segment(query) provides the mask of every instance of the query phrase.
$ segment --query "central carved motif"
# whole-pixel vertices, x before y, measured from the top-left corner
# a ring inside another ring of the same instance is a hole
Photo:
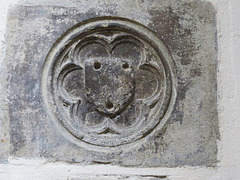
[[[134,92],[134,73],[133,68],[130,64],[129,60],[126,60],[114,58],[110,58],[106,59],[97,58],[95,59],[91,59],[85,63],[85,88],[86,92],[87,100],[92,103],[99,112],[110,116],[108,117],[113,117],[122,112],[128,105],[132,100]]]
[[[89,144],[106,147],[113,147],[131,143],[142,138],[151,132],[157,126],[163,126],[173,105],[175,96],[174,85],[174,74],[171,59],[166,49],[158,38],[149,30],[143,26],[135,23],[129,20],[116,18],[107,18],[88,22],[75,27],[75,29],[68,32],[50,52],[46,61],[43,79],[43,89],[45,102],[50,110],[53,117],[60,121],[64,128],[76,138]]]

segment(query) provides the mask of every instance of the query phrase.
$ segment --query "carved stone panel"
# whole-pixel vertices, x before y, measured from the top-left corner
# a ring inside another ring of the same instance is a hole
[[[202,1],[178,1],[172,0],[154,1],[80,1],[70,0],[66,3],[53,0],[49,1],[34,1],[28,0],[22,2],[12,9],[8,19],[7,52],[2,68],[4,82],[2,87],[7,98],[2,105],[6,119],[0,119],[6,131],[0,132],[1,144],[1,161],[6,161],[9,156],[15,156],[25,158],[44,158],[50,161],[61,161],[84,164],[109,164],[125,166],[146,167],[173,167],[186,165],[195,166],[215,166],[217,161],[217,141],[218,135],[217,112],[216,79],[216,64],[217,50],[215,37],[216,33],[215,11],[210,3]]]
[[[142,25],[128,19],[118,18],[103,17],[84,22],[67,32],[51,50],[46,60],[43,72],[42,83],[44,99],[52,118],[58,120],[66,129],[71,134],[78,139],[92,145],[107,147],[114,147],[131,143],[136,141],[151,133],[157,125],[159,130],[165,123],[170,114],[175,101],[176,93],[176,80],[172,58],[166,48],[157,36],[151,31]]]

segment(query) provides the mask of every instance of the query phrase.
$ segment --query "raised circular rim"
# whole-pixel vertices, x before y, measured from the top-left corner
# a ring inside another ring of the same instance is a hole
[[[151,46],[155,47],[164,60],[169,69],[171,81],[171,97],[169,101],[169,104],[163,117],[155,127],[153,127],[151,131],[147,136],[154,133],[154,131],[162,128],[166,122],[169,117],[175,103],[176,95],[176,85],[177,85],[174,67],[174,63],[169,52],[160,39],[151,30],[137,22],[125,18],[113,17],[102,17],[100,18],[96,18],[85,21],[71,28],[64,34],[58,39],[49,52],[45,61],[43,70],[42,75],[42,82],[41,80],[43,98],[46,108],[51,119],[58,122],[62,133],[72,141],[80,145],[86,145],[94,148],[99,145],[89,143],[80,139],[72,134],[68,129],[66,129],[56,116],[52,109],[53,108],[49,102],[50,101],[55,101],[49,97],[49,90],[48,92],[49,81],[48,77],[51,76],[51,71],[54,67],[56,59],[59,55],[73,40],[75,38],[83,34],[98,28],[115,27],[120,27],[127,30],[135,32],[144,36],[147,41],[151,42]],[[128,145],[141,140],[141,137],[133,142],[125,144],[121,144],[116,146],[117,147]],[[107,149],[111,149],[115,147],[100,146],[102,148]],[[154,117],[159,119],[158,114]]]

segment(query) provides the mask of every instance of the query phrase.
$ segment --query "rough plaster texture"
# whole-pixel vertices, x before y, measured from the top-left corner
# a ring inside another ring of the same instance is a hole
[[[87,175],[95,176],[91,174],[109,174],[120,176],[131,176],[150,175],[166,176],[170,179],[238,179],[240,166],[239,161],[240,157],[239,136],[238,130],[240,126],[238,118],[239,118],[239,87],[239,64],[238,60],[239,52],[239,21],[238,23],[239,15],[238,10],[240,6],[239,1],[225,1],[212,1],[217,11],[219,50],[219,54],[218,58],[219,62],[218,84],[219,106],[218,105],[221,138],[218,145],[219,149],[218,158],[219,162],[216,168],[199,167],[195,168],[188,167],[180,168],[153,168],[149,169],[133,168],[122,168],[108,165],[90,166],[85,166],[85,167],[60,163],[46,163],[46,161],[39,159],[26,160],[26,159],[9,158],[9,163],[0,165],[0,176],[4,179],[63,179],[80,178]],[[1,47],[5,48],[4,41],[6,13],[9,3],[16,3],[16,1],[9,1],[7,2],[2,2],[3,5],[1,9],[3,13],[1,17],[3,25],[1,27],[1,42],[2,40]],[[4,58],[4,50],[0,56]],[[7,109],[2,110],[7,111]]]

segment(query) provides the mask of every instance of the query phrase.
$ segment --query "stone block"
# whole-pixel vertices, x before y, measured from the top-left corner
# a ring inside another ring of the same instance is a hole
[[[26,0],[21,2],[9,11],[7,26],[7,47],[6,56],[0,68],[2,75],[1,79],[2,99],[0,110],[1,115],[0,148],[0,162],[6,162],[8,157],[12,156],[24,158],[45,158],[52,162],[57,161],[83,164],[108,164],[131,167],[163,167],[196,166],[215,166],[217,162],[217,151],[218,127],[216,74],[217,70],[217,51],[215,10],[210,2],[195,0],[151,0],[123,1],[111,0],[100,1],[94,0],[69,0],[65,1],[51,0],[32,1]]]

